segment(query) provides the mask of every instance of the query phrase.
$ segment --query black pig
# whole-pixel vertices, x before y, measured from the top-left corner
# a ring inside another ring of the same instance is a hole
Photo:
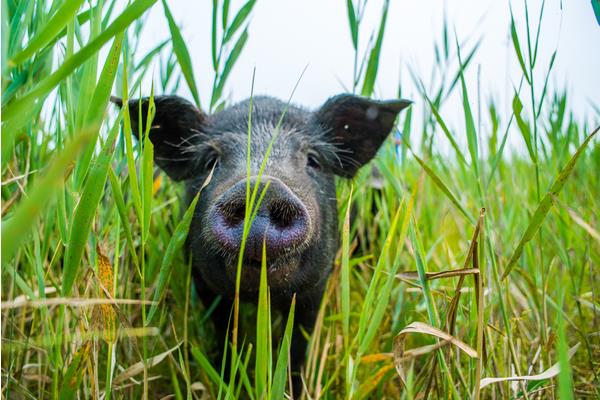
[[[361,166],[371,160],[392,129],[398,113],[412,102],[405,100],[375,101],[344,93],[330,99],[314,113],[295,106],[287,108],[259,185],[270,184],[247,238],[241,280],[241,300],[257,301],[263,240],[266,244],[268,276],[272,306],[287,315],[292,297],[296,294],[297,304],[291,351],[291,365],[293,373],[293,391],[297,396],[301,391],[300,371],[304,361],[307,342],[300,330],[312,331],[327,279],[331,271],[338,245],[337,205],[334,176],[352,178]],[[247,165],[247,136],[250,99],[212,115],[207,115],[186,100],[175,96],[155,97],[156,112],[150,131],[150,139],[154,145],[155,163],[174,180],[185,182],[188,200],[193,198],[214,166],[214,173],[211,181],[200,196],[188,236],[188,250],[192,257],[195,283],[202,301],[208,307],[220,295],[221,299],[212,315],[220,340],[225,340],[234,295],[237,259],[239,254],[245,213]],[[251,120],[251,179],[253,184],[286,104],[271,97],[254,97]],[[137,137],[138,99],[129,103],[133,131]],[[143,99],[141,115],[146,116],[148,101]]]

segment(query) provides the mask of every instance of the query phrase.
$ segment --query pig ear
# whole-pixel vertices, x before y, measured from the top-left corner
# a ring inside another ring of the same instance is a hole
[[[314,120],[325,133],[326,137],[338,150],[338,160],[334,161],[332,168],[335,174],[348,178],[353,177],[360,168],[374,157],[381,145],[393,128],[397,114],[413,102],[401,99],[386,101],[377,101],[349,94],[342,94],[329,99],[313,116]]]
[[[187,149],[197,142],[207,118],[205,114],[188,101],[177,96],[156,96],[154,100],[155,106],[155,113],[149,133],[149,137],[154,146],[154,162],[174,180],[179,181],[190,177],[194,171],[196,162]],[[142,135],[145,130],[145,126],[147,121],[149,102],[148,98],[129,100],[128,104],[133,136],[139,139],[140,115],[142,119]],[[112,102],[122,108],[122,99],[111,97]]]

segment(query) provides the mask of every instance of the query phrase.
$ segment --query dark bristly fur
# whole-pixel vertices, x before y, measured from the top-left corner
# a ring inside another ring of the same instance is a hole
[[[299,375],[305,356],[307,342],[300,329],[311,332],[327,279],[330,273],[338,245],[337,230],[337,210],[334,175],[350,178],[366,163],[371,160],[392,129],[397,114],[411,103],[405,100],[375,101],[351,95],[340,95],[330,99],[317,111],[311,112],[295,106],[289,106],[264,171],[263,182],[273,177],[292,191],[306,209],[309,216],[308,233],[305,240],[282,255],[268,260],[268,279],[273,307],[287,314],[294,293],[297,298],[296,315],[291,352],[294,392],[299,393],[302,387]],[[188,250],[192,257],[195,282],[202,301],[208,307],[219,294],[222,298],[213,314],[213,320],[221,340],[226,340],[226,331],[234,294],[237,255],[223,249],[217,242],[210,228],[209,214],[222,195],[247,176],[246,158],[249,99],[213,115],[206,115],[187,101],[175,96],[155,97],[156,111],[149,136],[155,147],[155,161],[173,180],[185,182],[189,200],[193,197],[213,165],[217,163],[211,183],[204,190],[197,205],[188,237]],[[270,97],[255,97],[253,101],[251,135],[251,176],[256,176],[286,104]],[[246,301],[256,301],[259,284],[259,269],[245,263],[242,269],[241,298]],[[138,132],[139,100],[129,102],[133,133]],[[148,101],[143,98],[141,116],[146,117]]]

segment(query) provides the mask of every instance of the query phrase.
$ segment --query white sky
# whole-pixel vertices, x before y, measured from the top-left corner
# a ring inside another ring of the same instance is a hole
[[[249,97],[252,71],[256,66],[255,93],[287,99],[303,68],[309,66],[293,99],[294,103],[316,108],[330,96],[344,91],[342,84],[350,87],[353,67],[353,51],[347,19],[346,0],[304,0],[300,1],[258,0],[251,17],[248,43],[231,74],[224,94],[234,102]],[[540,92],[552,52],[557,48],[558,53],[550,85],[568,89],[570,105],[578,118],[599,121],[590,104],[600,105],[600,27],[596,21],[589,0],[547,0],[542,24],[536,83]],[[460,41],[466,41],[462,56],[481,36],[482,44],[466,74],[471,102],[477,102],[477,72],[479,68],[483,111],[487,109],[487,100],[491,97],[497,100],[499,111],[505,123],[509,115],[512,87],[517,85],[521,75],[510,39],[509,28],[509,2],[489,0],[459,0],[444,2],[450,30],[450,45],[454,43],[454,28]],[[416,116],[423,105],[410,78],[408,67],[416,71],[427,85],[431,80],[431,66],[434,61],[433,43],[441,39],[444,5],[441,1],[391,0],[376,89],[376,98],[394,98],[401,83],[404,97],[416,99]],[[208,104],[212,81],[210,42],[212,1],[169,0],[169,4],[175,19],[181,28],[193,61],[195,75],[203,106]],[[161,4],[157,3],[150,14],[143,32],[142,50],[150,48],[170,36]],[[363,47],[379,22],[383,0],[369,0],[360,38]],[[441,111],[454,128],[461,128],[463,116],[459,98],[452,98]],[[523,48],[526,52],[523,1],[515,0],[513,8]],[[535,30],[541,1],[531,0],[529,4],[530,20]],[[191,99],[186,84],[182,82],[179,94]],[[233,0],[230,20],[243,2]],[[487,125],[487,113],[482,119]]]

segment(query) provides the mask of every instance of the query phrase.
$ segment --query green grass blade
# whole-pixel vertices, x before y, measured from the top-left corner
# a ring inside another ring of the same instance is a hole
[[[114,143],[119,131],[119,124],[117,120],[112,127],[102,150],[95,163],[91,169],[70,225],[69,234],[63,269],[62,292],[63,296],[69,296],[72,292],[74,282],[79,268],[86,243],[91,229],[92,221],[103,193],[110,163],[114,150]]]
[[[363,304],[363,308],[360,315],[357,337],[360,343],[365,343],[364,340],[368,327],[371,322],[373,308],[373,304],[377,295],[379,294],[379,282],[383,275],[384,267],[387,262],[392,244],[395,236],[401,211],[401,207],[398,207],[393,218],[385,239],[383,247],[381,251],[372,277],[367,290]],[[361,349],[367,348],[365,344],[362,344]]]
[[[73,18],[81,6],[84,0],[68,0],[60,6],[60,7],[42,29],[37,32],[35,36],[28,41],[27,47],[12,58],[9,62],[10,65],[18,65],[30,58],[37,52],[53,40]]]
[[[466,210],[458,200],[452,192],[437,174],[421,159],[414,153],[411,148],[411,152],[413,156],[438,187],[450,200],[467,219],[470,222],[474,224],[476,222],[473,218]]]
[[[273,378],[273,383],[271,391],[271,399],[283,399],[287,380],[287,372],[289,353],[292,338],[296,300],[295,294],[292,300],[284,333],[280,346]]]
[[[346,210],[342,229],[341,268],[341,302],[343,325],[343,331],[345,347],[347,348],[350,337],[350,268],[349,264],[350,254],[350,213],[352,202],[352,196],[353,188],[351,188],[350,193],[348,197]]]
[[[535,163],[536,159],[535,152],[533,147],[531,130],[529,125],[524,119],[521,114],[523,109],[523,105],[519,98],[518,93],[515,93],[512,104],[513,114],[515,118],[521,134],[526,144],[527,149],[531,160]]]
[[[600,26],[600,0],[591,0],[592,6],[596,20],[599,26]]]
[[[473,116],[468,95],[468,93],[464,76],[464,70],[460,52],[460,46],[457,38],[456,41],[457,52],[460,68],[460,79],[462,91],[462,101],[465,123],[468,147],[471,158],[471,165],[477,178],[479,177],[479,167],[478,144],[477,133]]]
[[[360,345],[359,352],[361,354],[367,353],[369,347],[375,338],[385,316],[388,305],[389,307],[391,292],[393,287],[396,283],[395,276],[401,264],[402,249],[406,239],[411,219],[415,191],[407,204],[406,201],[404,197],[400,203],[399,210],[403,209],[406,202],[406,206],[402,220],[399,236],[397,241],[399,247],[395,249],[396,255],[392,267],[388,272],[388,277],[384,282],[379,292],[373,312],[363,339]]]
[[[531,84],[530,78],[529,78],[525,64],[523,54],[521,48],[519,39],[515,24],[513,12],[512,13],[512,6],[510,10],[511,19],[511,23],[510,27],[511,33],[511,38],[515,52],[517,56],[518,61],[524,76],[528,83]]]
[[[135,266],[139,269],[139,262],[135,248],[130,226],[130,221],[128,217],[123,194],[118,179],[113,170],[110,166],[108,175],[113,195],[122,224],[123,228],[125,231],[129,252],[134,262]]]
[[[123,100],[122,98],[123,130],[127,167],[128,171],[131,195],[133,200],[134,207],[139,221],[142,221],[143,217],[142,210],[142,203],[139,183],[137,173],[134,155],[131,122],[129,110],[127,78],[127,61],[124,57],[123,72]],[[141,111],[141,106],[137,108]]]
[[[202,188],[210,181],[210,176],[201,189],[197,193],[184,215],[182,219],[177,225],[167,246],[159,271],[156,287],[154,292],[153,302],[146,320],[146,325],[149,325],[158,308],[159,303],[163,298],[170,279],[175,258],[180,252],[186,240],[192,219]]]
[[[182,71],[195,102],[198,107],[200,107],[200,100],[197,87],[190,55],[184,39],[177,25],[165,0],[162,0],[165,15],[168,21],[174,51]]]
[[[562,307],[564,300],[564,289],[562,287],[560,297],[560,307],[557,312],[557,349],[559,369],[558,380],[559,398],[562,400],[570,400],[574,399],[573,394],[573,387],[572,370],[570,364],[569,348]],[[556,287],[561,287],[560,279],[558,279],[559,283]]]
[[[240,9],[234,18],[231,24],[227,29],[223,39],[223,45],[229,42],[233,37],[237,31],[244,23],[250,14],[253,8],[256,3],[256,0],[248,0]]]
[[[453,135],[449,130],[443,119],[435,106],[426,95],[426,99],[429,105],[434,116],[443,132],[444,133],[454,149],[458,159],[464,164],[466,164],[466,161]]]
[[[213,107],[221,97],[226,82],[231,71],[243,49],[247,41],[248,37],[248,30],[246,27],[236,42],[229,56],[226,61],[222,72],[219,78],[219,81],[212,95],[211,102],[211,107]]]
[[[386,0],[383,7],[383,11],[379,27],[379,30],[376,41],[370,53],[362,89],[361,94],[368,97],[373,94],[375,82],[378,70],[382,45],[384,36],[389,6],[389,0]]]
[[[348,20],[350,26],[351,34],[352,41],[354,50],[357,51],[358,41],[358,25],[354,8],[353,1],[351,0],[347,0],[347,4]]]
[[[258,299],[256,323],[256,352],[255,375],[255,388],[256,398],[266,398],[268,366],[271,355],[269,351],[270,347],[268,343],[270,326],[270,307],[267,281],[266,250],[266,244],[263,240],[260,280]]]
[[[123,39],[123,33],[116,35],[104,65],[97,85],[92,98],[88,107],[84,121],[84,126],[89,126],[98,131],[105,114],[118,68]],[[89,167],[94,151],[94,146],[88,146],[77,165],[75,172],[75,189],[79,190],[88,171]]]
[[[69,75],[89,58],[98,52],[103,45],[118,34],[127,28],[132,22],[138,18],[150,7],[158,0],[137,0],[131,4],[103,31],[94,39],[71,57],[64,61],[56,71],[46,78],[41,81],[32,89],[24,95],[7,106],[2,114],[2,120],[5,121],[9,120],[18,114],[25,112],[38,100],[43,98],[59,83]]]
[[[208,359],[201,350],[197,347],[193,345],[191,352],[194,358],[198,363],[202,369],[207,375],[210,380],[217,386],[225,385],[220,376],[218,372],[213,367]]]
[[[152,205],[152,192],[153,184],[154,162],[154,146],[149,137],[149,133],[151,128],[155,113],[155,107],[153,91],[153,86],[148,101],[148,108],[143,142],[142,165],[141,170],[142,179],[141,183],[142,193],[142,240],[145,244],[149,235],[151,221]]]
[[[558,196],[574,168],[576,163],[588,144],[600,129],[598,126],[584,141],[579,147],[569,161],[561,171],[556,178],[550,189],[538,205],[529,223],[525,232],[511,257],[503,274],[502,279],[506,278],[510,273],[521,256],[525,245],[535,236],[547,214],[554,202],[554,197]]]

